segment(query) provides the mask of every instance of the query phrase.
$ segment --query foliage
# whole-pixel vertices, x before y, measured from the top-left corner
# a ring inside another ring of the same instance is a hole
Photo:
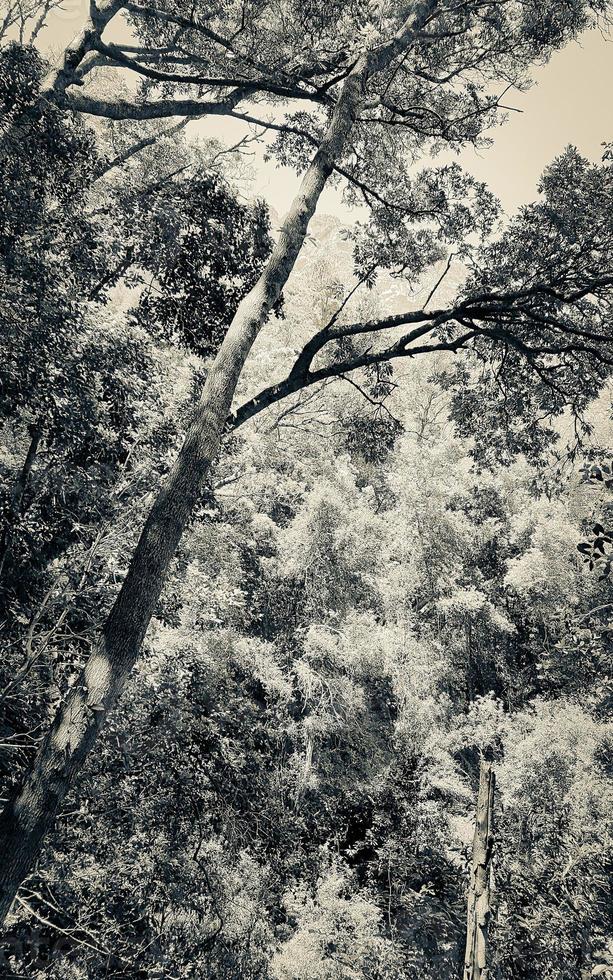
[[[148,208],[133,216],[147,226],[147,230],[135,259],[155,284],[154,289],[145,288],[134,315],[140,324],[153,324],[167,336],[175,336],[191,350],[203,357],[216,352],[240,300],[254,284],[271,247],[267,209],[261,202],[252,207],[240,204],[221,182],[213,177],[204,175],[178,184],[172,184],[156,197],[155,209]]]
[[[491,193],[454,164],[408,167],[429,153],[481,141],[500,113],[499,84],[524,85],[532,61],[545,58],[604,11],[604,4],[567,0],[550,8],[529,2],[437,4],[404,55],[364,82],[364,102],[343,155],[328,166],[350,205],[366,204],[366,217],[351,231],[319,216],[238,382],[238,404],[175,555],[140,659],[73,792],[60,809],[49,846],[20,890],[2,941],[1,972],[55,980],[215,978],[257,980],[450,980],[462,971],[468,867],[480,757],[493,758],[498,778],[492,965],[502,980],[607,976],[612,973],[611,854],[610,466],[598,403],[611,367],[611,151],[595,166],[570,148],[543,173],[538,200],[505,222]],[[260,279],[274,245],[266,205],[241,199],[230,166],[213,166],[224,151],[159,128],[158,116],[276,111],[268,156],[302,171],[321,139],[344,80],[362,51],[388,38],[408,13],[402,3],[257,3],[180,6],[124,6],[135,44],[104,43],[100,20],[54,76],[30,46],[9,43],[0,50],[0,100],[6,119],[1,150],[0,539],[0,628],[6,653],[0,672],[0,768],[7,793],[19,782],[57,705],[64,704],[128,569],[135,542],[238,306]],[[406,309],[407,285],[425,295],[422,310]],[[136,94],[117,82],[125,70],[141,78]],[[112,120],[95,128],[82,120],[78,108]],[[110,71],[113,100],[106,100],[98,68]]]

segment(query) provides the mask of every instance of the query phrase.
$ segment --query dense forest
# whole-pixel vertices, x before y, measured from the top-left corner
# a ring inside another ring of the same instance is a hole
[[[484,148],[540,65],[586,32],[609,29],[608,0],[192,0],[94,0],[74,17],[72,40],[50,55],[43,38],[61,4],[51,0],[3,0],[0,9],[0,887],[0,977],[10,980],[580,980],[613,978],[612,473],[610,376],[613,360],[613,138],[604,118],[600,159],[590,160],[570,145],[548,164],[529,199],[511,215],[457,156],[466,147]],[[295,198],[284,216],[254,192],[256,168],[294,173]],[[340,217],[321,205],[330,187],[344,206]]]

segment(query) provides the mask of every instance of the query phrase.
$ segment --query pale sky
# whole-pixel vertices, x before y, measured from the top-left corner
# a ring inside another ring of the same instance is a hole
[[[537,180],[544,167],[569,144],[575,145],[582,154],[596,162],[602,155],[601,142],[613,140],[613,37],[593,30],[584,34],[580,42],[574,42],[555,54],[547,65],[534,70],[535,84],[528,93],[508,93],[507,102],[523,112],[511,112],[505,124],[492,131],[493,145],[477,153],[470,148],[458,158],[465,168],[489,185],[508,212],[535,198]],[[256,157],[254,161],[256,194],[265,198],[280,215],[285,213],[298,186],[299,176],[289,169],[279,168]],[[52,12],[48,26],[41,36],[41,45],[51,54],[56,54],[77,32],[83,19],[87,0],[64,0],[64,10]],[[231,120],[211,117],[208,121],[194,123],[189,127],[233,144],[244,132],[244,126]],[[342,206],[338,193],[330,189],[325,192],[318,209],[319,213],[334,213],[349,218],[349,211]]]

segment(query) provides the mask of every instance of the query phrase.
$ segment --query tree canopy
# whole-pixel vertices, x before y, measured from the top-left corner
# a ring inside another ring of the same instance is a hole
[[[4,922],[0,967],[6,977],[319,980],[433,979],[558,980],[613,976],[611,901],[611,548],[610,372],[613,365],[613,164],[609,143],[596,161],[569,146],[548,164],[530,200],[512,215],[451,155],[469,145],[483,147],[536,67],[587,29],[607,27],[606,0],[360,2],[142,3],[92,0],[79,33],[50,65],[40,47],[54,3],[6,0],[0,23],[0,634],[5,652],[0,670],[0,913]],[[489,812],[494,828],[478,956],[465,951],[482,807],[478,789],[486,765],[496,778]],[[297,195],[283,218],[252,192],[253,165],[295,170]],[[334,185],[356,220],[321,214],[321,194]]]

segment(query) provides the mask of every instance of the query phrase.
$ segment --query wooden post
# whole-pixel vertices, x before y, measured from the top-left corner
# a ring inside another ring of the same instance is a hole
[[[489,950],[489,940],[488,936],[490,915],[491,869],[491,861],[493,837],[493,810],[495,783],[495,776],[491,762],[481,760],[475,831],[473,841],[471,874],[468,895],[467,934],[463,980],[490,980]]]

